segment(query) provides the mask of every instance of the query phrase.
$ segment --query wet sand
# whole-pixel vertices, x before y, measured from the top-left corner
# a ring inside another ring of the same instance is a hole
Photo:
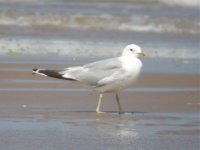
[[[31,69],[37,66],[44,68],[61,68],[67,66],[60,64],[56,65],[46,64],[22,63],[0,63],[0,149],[12,150],[29,148],[34,150],[77,149],[95,149],[99,150],[108,149],[127,149],[146,150],[150,149],[159,150],[166,150],[170,149],[185,150],[191,149],[196,150],[200,148],[199,142],[200,138],[200,119],[199,115],[200,109],[199,78],[199,74],[184,74],[162,73],[143,73],[134,87],[120,93],[121,102],[124,113],[123,115],[118,115],[117,110],[117,106],[113,94],[105,94],[105,98],[102,104],[102,110],[108,113],[103,114],[96,114],[94,110],[97,104],[98,94],[86,89],[77,88],[67,85],[65,81],[31,75]]]

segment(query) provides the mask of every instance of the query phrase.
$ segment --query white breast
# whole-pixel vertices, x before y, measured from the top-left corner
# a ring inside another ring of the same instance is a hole
[[[126,71],[127,72],[126,77],[127,78],[123,80],[125,81],[121,84],[123,84],[123,88],[129,87],[133,85],[133,84],[136,80],[140,73],[142,67],[142,63],[138,58],[134,57],[121,57],[121,59],[123,63],[123,67]]]
[[[125,56],[123,57],[121,57],[120,60],[122,61],[123,67],[127,72],[128,73],[132,76],[133,74],[133,76],[139,74],[142,66],[142,62],[137,57],[133,57]]]

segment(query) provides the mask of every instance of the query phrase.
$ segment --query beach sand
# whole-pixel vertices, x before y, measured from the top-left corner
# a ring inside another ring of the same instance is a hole
[[[43,68],[58,68],[67,67],[62,64],[58,65],[30,63],[8,63],[5,62],[0,64],[0,149],[12,150],[21,149],[40,150],[88,149],[95,149],[97,150],[112,149],[160,150],[176,149],[185,150],[191,149],[196,150],[200,148],[199,142],[200,138],[200,130],[199,126],[200,122],[199,114],[200,110],[199,78],[199,74],[150,73],[143,73],[133,88],[120,92],[121,103],[124,113],[123,115],[118,115],[116,102],[112,93],[106,94],[101,107],[105,114],[96,114],[95,111],[99,94],[86,89],[77,88],[70,86],[63,80],[48,78],[37,76],[31,74],[31,69],[39,66]]]

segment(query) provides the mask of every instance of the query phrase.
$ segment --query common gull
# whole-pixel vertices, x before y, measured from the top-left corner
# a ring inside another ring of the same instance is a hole
[[[97,113],[104,113],[100,111],[100,107],[103,96],[104,93],[113,92],[115,92],[115,97],[117,102],[119,114],[123,113],[122,112],[122,109],[120,104],[120,100],[118,94],[119,91],[126,88],[131,87],[136,80],[140,73],[142,67],[142,63],[140,59],[139,60],[139,56],[145,56],[145,54],[138,45],[132,44],[130,44],[124,48],[120,57],[112,58],[99,61],[91,63],[81,66],[75,66],[66,68],[61,70],[39,69],[33,69],[33,74],[36,74],[55,78],[67,80],[77,84],[84,85],[92,89],[96,90],[99,94],[99,98],[96,110]]]

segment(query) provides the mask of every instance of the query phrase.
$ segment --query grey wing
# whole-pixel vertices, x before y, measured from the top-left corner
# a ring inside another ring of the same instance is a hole
[[[107,82],[111,82],[117,79],[117,76],[123,74],[124,70],[123,71],[121,60],[120,62],[119,58],[112,58],[114,59],[109,59],[92,63],[88,64],[85,65],[81,67],[77,67],[67,68],[69,70],[64,71],[64,72],[63,76],[67,78],[69,78],[69,77],[81,82],[90,86],[97,87],[104,85]]]

